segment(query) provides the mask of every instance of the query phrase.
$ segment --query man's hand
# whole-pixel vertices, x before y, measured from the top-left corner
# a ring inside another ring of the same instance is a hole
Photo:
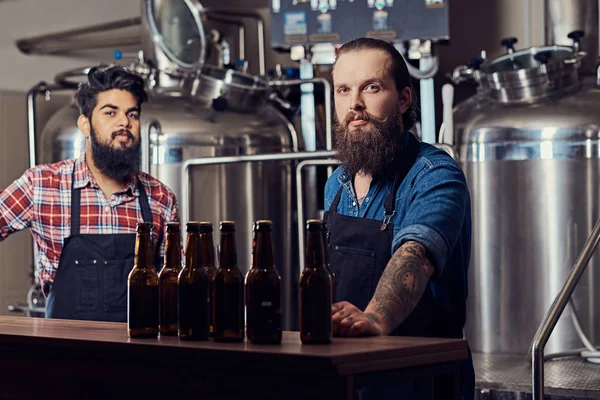
[[[349,302],[344,301],[333,304],[332,309],[332,319],[333,335],[338,336],[369,336],[384,335],[384,331],[382,327],[379,319],[374,313],[365,313]]]

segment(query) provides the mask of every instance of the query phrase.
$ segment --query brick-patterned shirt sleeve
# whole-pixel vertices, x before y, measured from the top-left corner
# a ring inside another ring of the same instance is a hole
[[[33,214],[33,196],[34,190],[31,177],[32,171],[28,170],[23,175],[4,190],[0,191],[0,242],[13,233],[26,228],[30,227]]]

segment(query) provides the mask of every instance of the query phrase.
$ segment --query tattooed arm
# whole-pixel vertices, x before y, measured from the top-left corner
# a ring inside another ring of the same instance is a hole
[[[434,267],[428,257],[426,248],[418,242],[408,241],[398,248],[387,265],[377,286],[374,296],[365,311],[366,317],[380,326],[384,334],[388,334],[401,324],[414,309],[421,297],[434,271]]]
[[[347,302],[335,303],[332,308],[332,318],[334,334],[342,336],[375,335],[387,335],[400,325],[412,311],[420,299],[434,271],[434,267],[428,257],[426,248],[418,242],[408,241],[397,249],[388,263],[379,282],[374,295],[364,313],[353,305]]]

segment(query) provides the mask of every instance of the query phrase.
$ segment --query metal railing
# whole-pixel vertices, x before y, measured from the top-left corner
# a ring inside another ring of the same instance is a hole
[[[184,223],[189,220],[190,208],[190,200],[191,196],[190,187],[189,171],[191,166],[204,166],[222,164],[230,164],[248,162],[283,161],[304,160],[309,160],[331,158],[336,155],[336,151],[319,151],[316,152],[280,153],[271,154],[249,155],[236,156],[214,157],[198,158],[187,160],[182,164],[181,183],[181,221]]]
[[[557,297],[552,304],[547,314],[540,325],[533,340],[531,348],[532,366],[532,396],[533,400],[543,400],[544,396],[544,348],[547,343],[552,332],[556,325],[579,281],[588,264],[590,259],[600,240],[600,218],[596,223],[590,235],[576,261],[563,287]]]

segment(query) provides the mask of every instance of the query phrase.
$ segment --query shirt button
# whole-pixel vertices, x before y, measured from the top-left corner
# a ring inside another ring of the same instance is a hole
[[[108,212],[106,213],[110,212],[110,207],[106,206],[108,207],[105,207],[105,212]]]
[[[356,203],[354,200],[352,204],[355,208],[356,205]]]
[[[365,200],[367,203],[369,201],[369,197],[368,196]]]

